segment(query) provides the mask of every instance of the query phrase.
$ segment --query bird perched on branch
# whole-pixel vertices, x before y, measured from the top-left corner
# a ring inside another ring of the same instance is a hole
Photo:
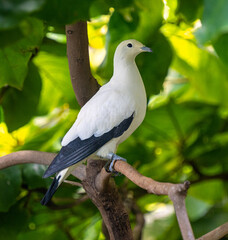
[[[114,70],[113,75],[109,82],[101,87],[99,90],[81,109],[74,124],[66,134],[62,141],[62,147],[59,153],[54,159],[44,174],[44,179],[56,173],[57,173],[50,187],[41,202],[41,204],[46,205],[62,182],[66,179],[75,168],[78,163],[84,161],[90,157],[97,157],[111,160],[109,167],[109,171],[113,172],[113,163],[117,160],[126,160],[117,155],[116,152],[118,145],[128,138],[138,127],[142,122],[145,116],[147,103],[145,88],[140,74],[135,62],[135,57],[142,52],[152,52],[152,50],[136,40],[131,39],[121,42],[116,49],[114,57]]]

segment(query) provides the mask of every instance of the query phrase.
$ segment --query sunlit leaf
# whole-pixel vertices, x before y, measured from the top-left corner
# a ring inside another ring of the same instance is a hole
[[[195,92],[199,96],[195,98],[197,98],[210,103],[219,104],[226,104],[228,101],[226,92],[228,91],[228,75],[224,67],[221,63],[215,56],[204,50],[199,49],[193,42],[174,36],[169,38],[175,50],[175,57],[172,66],[183,75],[188,78]],[[190,96],[188,97],[194,97],[194,95]]]
[[[38,55],[34,60],[35,63],[39,69],[42,79],[45,83],[44,93],[42,93],[42,104],[45,109],[49,109],[54,106],[58,105],[60,101],[62,104],[67,103],[74,108],[77,108],[78,106],[74,92],[71,83],[68,65],[68,62],[66,54],[66,44],[60,44],[53,42],[48,42],[48,44],[43,45]],[[48,94],[53,94],[53,101],[50,99]],[[43,105],[47,104],[47,106]]]

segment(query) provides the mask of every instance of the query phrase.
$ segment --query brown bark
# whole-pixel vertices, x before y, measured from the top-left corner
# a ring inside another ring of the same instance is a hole
[[[124,207],[114,182],[110,179],[106,186],[99,189],[98,190],[96,185],[97,181],[96,182],[97,177],[103,168],[105,162],[102,160],[90,160],[89,159],[86,172],[87,174],[86,180],[82,181],[82,184],[88,195],[99,210],[101,214],[108,231],[110,239],[113,240],[117,239],[120,240],[133,240],[133,237],[128,216],[128,215]]]
[[[67,47],[67,53],[70,73],[72,85],[78,102],[81,107],[97,92],[100,86],[91,74],[89,58],[88,45],[87,26],[87,22],[78,22],[71,25],[66,25]]]

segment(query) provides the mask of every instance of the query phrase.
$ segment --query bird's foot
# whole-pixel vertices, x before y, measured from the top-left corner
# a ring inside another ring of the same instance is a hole
[[[105,168],[106,171],[112,173],[116,176],[120,176],[121,174],[119,172],[115,171],[113,167],[114,167],[114,165],[115,161],[119,161],[118,160],[127,162],[127,160],[126,159],[119,156],[113,153],[109,153],[107,157],[107,159],[108,159],[110,160],[106,163]]]

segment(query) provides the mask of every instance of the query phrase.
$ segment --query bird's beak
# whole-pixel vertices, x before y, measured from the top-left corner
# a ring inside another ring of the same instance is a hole
[[[142,49],[141,50],[145,52],[152,52],[152,50],[148,47],[144,46],[140,48]]]

